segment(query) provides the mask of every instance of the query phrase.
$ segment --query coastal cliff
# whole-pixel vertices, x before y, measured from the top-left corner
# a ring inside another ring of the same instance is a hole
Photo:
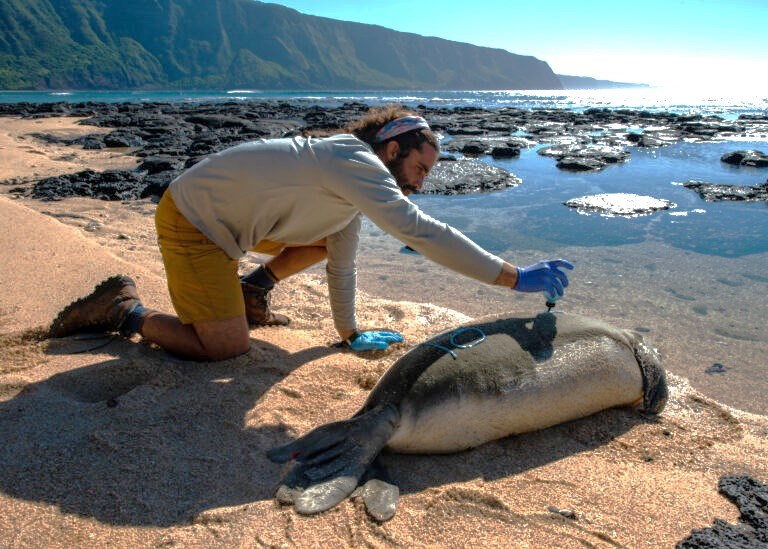
[[[501,50],[395,31],[382,27],[306,15],[282,6],[249,0],[131,0],[0,0],[0,89],[91,89],[172,88],[224,89],[239,88],[276,89],[562,89],[562,83],[545,61]]]

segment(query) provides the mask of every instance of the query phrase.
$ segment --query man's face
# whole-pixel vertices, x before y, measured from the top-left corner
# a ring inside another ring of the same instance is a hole
[[[434,165],[438,156],[438,152],[429,144],[423,143],[419,149],[412,149],[406,158],[399,157],[399,148],[392,154],[392,158],[384,163],[395,179],[402,192],[407,196],[413,193],[417,193],[421,188],[425,178]]]

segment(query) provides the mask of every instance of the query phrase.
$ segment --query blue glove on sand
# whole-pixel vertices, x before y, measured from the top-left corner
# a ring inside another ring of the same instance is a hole
[[[540,261],[527,267],[523,268],[518,267],[518,281],[515,290],[523,292],[536,292],[543,291],[552,296],[563,296],[565,287],[567,287],[569,282],[566,274],[559,268],[563,267],[571,270],[575,267],[569,262],[562,259]]]
[[[355,351],[380,350],[387,349],[389,344],[403,341],[402,335],[396,332],[384,331],[366,331],[361,333],[355,338],[348,342],[348,347]]]

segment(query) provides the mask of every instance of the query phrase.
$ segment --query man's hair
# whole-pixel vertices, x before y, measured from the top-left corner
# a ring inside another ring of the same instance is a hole
[[[439,146],[437,138],[430,129],[417,129],[406,132],[380,142],[376,142],[376,135],[383,126],[395,119],[407,116],[413,116],[417,114],[398,104],[391,104],[383,107],[372,108],[365,116],[347,125],[345,131],[352,134],[372,147],[374,152],[378,152],[391,141],[396,141],[400,148],[399,157],[406,157],[412,149],[419,149],[423,143],[427,143],[439,152]]]

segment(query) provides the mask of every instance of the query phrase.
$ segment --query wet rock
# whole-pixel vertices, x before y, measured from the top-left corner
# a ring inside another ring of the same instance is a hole
[[[660,147],[669,144],[669,141],[662,139],[655,135],[647,133],[628,133],[626,136],[626,140],[638,147],[649,148]]]
[[[456,137],[441,145],[442,150],[448,152],[464,154],[470,156],[493,155],[496,150],[496,157],[502,157],[508,151],[517,151],[517,155],[512,152],[511,156],[517,156],[521,149],[528,148],[535,146],[536,142],[522,137],[496,136],[489,137]]]
[[[726,201],[747,201],[751,202],[756,201],[768,202],[768,180],[764,183],[753,187],[749,186],[724,185],[694,180],[683,183],[684,187],[695,191],[705,200],[709,202]]]
[[[768,486],[749,476],[725,476],[720,478],[718,485],[719,492],[737,506],[740,512],[739,524],[733,525],[721,519],[715,518],[712,527],[693,530],[689,536],[677,543],[676,549],[689,549],[705,547],[751,548],[768,547]]]
[[[475,159],[457,159],[453,161],[439,161],[428,175],[421,190],[422,194],[444,194],[449,195],[496,191],[516,186],[522,183],[521,179],[506,170]]]
[[[760,151],[754,150],[741,150],[727,153],[720,158],[722,162],[734,165],[757,167],[768,167],[768,155]]]
[[[606,163],[596,158],[590,157],[566,156],[557,161],[556,166],[562,170],[579,172],[580,171],[596,171],[600,170],[606,166]]]
[[[463,154],[468,155],[483,155],[489,153],[488,145],[481,141],[477,140],[465,141],[459,152]]]
[[[655,211],[664,210],[676,207],[674,203],[668,200],[628,193],[606,193],[579,197],[566,201],[565,205],[576,209],[581,213],[596,213],[608,216],[624,216],[633,217],[650,214]]]
[[[459,127],[454,127],[451,131],[452,134],[459,135],[482,135],[486,133],[486,130],[480,128],[475,126],[457,126]]]
[[[520,157],[520,148],[513,147],[509,146],[496,146],[491,151],[491,157],[498,159]]]
[[[554,157],[557,161],[557,167],[564,170],[575,171],[599,171],[609,164],[626,162],[629,158],[629,152],[620,147],[582,145],[577,143],[551,146],[542,148],[537,153],[543,156]]]

